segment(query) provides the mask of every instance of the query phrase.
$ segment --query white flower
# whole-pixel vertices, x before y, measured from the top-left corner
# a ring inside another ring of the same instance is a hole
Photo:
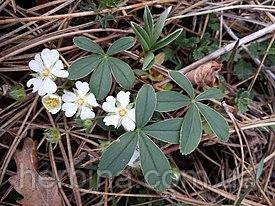
[[[64,68],[63,64],[61,60],[59,60],[59,52],[56,50],[54,50],[45,49],[41,52],[41,56],[40,54],[36,54],[34,60],[29,61],[29,68],[37,73],[34,78],[30,79],[27,83],[27,87],[29,87],[33,84],[33,89],[32,93],[38,91],[39,96],[42,96],[46,94],[52,94],[56,92],[57,88],[57,86],[54,81],[56,77],[65,78],[69,75],[68,71],[64,70]]]
[[[43,95],[42,102],[44,106],[50,113],[55,114],[59,111],[60,111],[61,107],[61,97],[59,95],[53,94],[48,94],[44,96]]]
[[[62,97],[62,99],[65,103],[62,106],[62,110],[65,111],[65,116],[67,117],[71,117],[78,111],[77,117],[79,114],[81,119],[82,120],[91,119],[95,117],[95,113],[92,110],[93,107],[95,107],[99,106],[94,95],[94,94],[89,92],[89,84],[86,82],[77,81],[75,84],[76,88],[73,92],[67,91],[63,91],[65,92]]]
[[[130,99],[130,92],[128,92],[120,91],[115,99],[113,96],[109,96],[106,98],[106,102],[103,103],[102,108],[104,111],[108,112],[108,116],[106,116],[103,120],[106,126],[114,125],[117,129],[122,123],[122,125],[126,131],[133,131],[135,128],[135,109],[131,108]]]
[[[137,146],[128,164],[128,166],[133,167],[137,167],[139,165],[140,161],[139,157],[140,157],[139,147]]]

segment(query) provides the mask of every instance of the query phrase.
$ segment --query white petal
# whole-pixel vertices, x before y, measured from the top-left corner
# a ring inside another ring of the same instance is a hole
[[[99,105],[96,100],[95,95],[93,93],[89,93],[85,98],[85,102],[86,102],[92,106],[95,107],[99,106]]]
[[[48,94],[44,96],[43,95],[42,102],[44,106],[50,113],[55,114],[60,111],[61,107],[61,97],[59,95],[53,94]],[[56,99],[58,100],[59,104],[55,107],[49,107],[46,103],[47,98]]]
[[[51,94],[56,92],[57,90],[57,86],[54,81],[49,78],[44,78],[42,83],[38,90],[38,94],[41,96],[45,95],[46,94]]]
[[[63,64],[61,60],[58,60],[54,65],[52,68],[51,73],[57,77],[63,78],[67,78],[69,75],[68,71],[66,70],[64,70],[64,68]]]
[[[49,68],[53,68],[52,67],[59,58],[59,52],[56,50],[43,49],[43,51],[41,53],[41,57],[43,61],[45,66]]]
[[[72,92],[65,90],[64,89],[64,94],[62,96],[62,100],[65,102],[73,102],[77,100],[77,96]]]
[[[107,112],[115,112],[116,110],[116,104],[115,106],[116,102],[116,99],[112,96],[108,96],[106,99],[106,103],[105,101],[102,105],[102,109]]]
[[[61,108],[61,104],[60,106],[53,109],[48,109],[48,110],[51,114],[55,114],[59,112]]]
[[[120,117],[116,115],[110,115],[105,117],[104,116],[103,122],[104,122],[106,126],[108,126],[112,125],[116,127],[118,126]]]
[[[137,161],[140,155],[139,148],[137,147],[134,152],[128,164],[130,167],[135,167],[137,165],[138,161]]]
[[[135,121],[135,108],[131,108],[133,109],[129,110],[127,115],[134,123]]]
[[[117,95],[116,100],[117,98],[117,100],[120,104],[121,107],[126,108],[130,101],[130,92],[128,92],[120,91]]]
[[[29,68],[33,71],[38,72],[42,72],[43,70],[43,65],[42,65],[37,61],[35,60],[31,60],[29,63]]]
[[[92,119],[95,117],[95,113],[89,108],[84,106],[84,107],[81,108],[81,111],[80,116],[81,120]]]
[[[84,97],[89,91],[89,84],[86,82],[77,81],[75,84],[77,89],[77,93],[82,97]]]
[[[62,110],[65,111],[65,116],[67,117],[71,117],[77,112],[78,106],[77,104],[73,103],[64,103],[62,106]]]
[[[35,60],[40,66],[40,67],[44,69],[45,67],[45,66],[41,58],[40,54],[36,54],[34,60],[35,58]]]
[[[131,119],[128,117],[123,117],[121,123],[125,130],[127,131],[131,131],[135,130],[135,126],[136,128],[135,123],[135,122]]]
[[[40,77],[36,78],[33,78],[29,80],[28,79],[27,86],[27,87],[31,87],[29,86],[33,85],[33,91],[31,92],[35,92],[38,91],[38,90],[40,87],[42,83],[42,78]]]

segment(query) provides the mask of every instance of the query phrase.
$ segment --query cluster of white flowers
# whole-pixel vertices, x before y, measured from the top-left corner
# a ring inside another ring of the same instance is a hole
[[[40,54],[36,54],[34,60],[29,61],[29,68],[37,74],[33,74],[34,78],[31,78],[27,83],[28,88],[33,85],[33,92],[37,92],[42,98],[42,102],[44,106],[50,113],[55,114],[62,110],[64,111],[66,117],[71,117],[75,115],[82,120],[92,119],[96,116],[93,110],[94,107],[100,107],[96,99],[94,94],[90,92],[89,85],[87,82],[76,81],[75,85],[76,89],[73,89],[73,92],[65,90],[64,89],[62,97],[56,94],[58,88],[55,82],[56,78],[67,78],[69,74],[68,71],[64,70],[64,66],[62,62],[59,58],[59,52],[55,50],[44,49]],[[108,96],[102,106],[103,110],[108,113],[106,117],[103,120],[106,126],[112,125],[117,128],[122,125],[126,131],[133,131],[135,128],[135,109],[130,102],[130,92],[121,91],[117,94],[116,98],[112,96]]]

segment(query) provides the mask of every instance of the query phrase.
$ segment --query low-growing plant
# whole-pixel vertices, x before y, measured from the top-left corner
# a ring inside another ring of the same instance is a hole
[[[117,175],[126,167],[136,148],[138,146],[140,150],[140,160],[142,171],[147,182],[157,190],[162,191],[166,189],[170,184],[172,180],[172,174],[169,162],[163,153],[149,137],[152,137],[159,141],[174,144],[180,144],[180,150],[183,155],[190,154],[199,144],[202,134],[202,125],[201,114],[209,125],[214,134],[223,141],[227,141],[229,136],[229,126],[223,116],[205,104],[201,103],[201,101],[212,99],[220,99],[224,96],[218,88],[211,88],[196,96],[192,85],[186,77],[177,71],[170,71],[170,77],[188,94],[186,95],[173,91],[154,92],[153,88],[149,85],[145,85],[139,90],[136,101],[135,113],[136,117],[136,130],[123,134],[106,149],[103,154],[99,164],[99,174],[106,177]],[[155,111],[164,112],[174,111],[183,107],[189,107],[184,118],[174,118],[161,121],[147,125]]]
[[[147,70],[151,69],[155,62],[155,56],[154,51],[158,50],[166,46],[176,39],[181,33],[183,29],[178,29],[164,38],[160,39],[160,36],[164,27],[165,23],[166,20],[170,12],[172,7],[170,7],[163,12],[160,16],[156,23],[154,23],[152,14],[151,13],[148,7],[146,5],[144,12],[143,18],[144,22],[144,28],[137,24],[133,22],[131,22],[132,28],[138,39],[143,51],[142,55],[144,56],[144,60],[142,69]]]
[[[172,91],[163,91],[157,93],[157,102],[156,111],[163,112],[167,112],[177,110],[184,107],[189,107],[183,119],[177,141],[174,141],[174,143],[179,143],[181,153],[185,155],[191,153],[198,145],[200,141],[202,134],[202,125],[201,114],[210,127],[214,134],[223,141],[227,141],[229,136],[229,127],[227,122],[223,116],[212,108],[201,102],[202,101],[213,99],[219,99],[219,100],[223,98],[223,94],[220,89],[216,88],[211,88],[196,96],[194,89],[191,83],[184,75],[177,71],[171,71],[169,74],[172,80],[182,88],[188,95],[184,95],[178,92]]]
[[[246,62],[246,61],[242,59],[238,61],[235,66],[234,70],[237,76],[240,80],[244,80],[247,79],[253,75],[252,65],[248,62]]]
[[[95,17],[95,21],[98,21],[103,28],[105,28],[109,26],[109,21],[116,21],[116,19],[114,15],[108,12],[102,14],[99,12],[105,9],[113,7],[117,7],[118,5],[121,1],[119,0],[103,0],[98,3],[99,4],[93,3],[95,2],[91,0],[87,0],[86,2],[81,1],[80,8],[83,11],[93,11],[96,13]]]
[[[135,99],[131,101],[131,93],[127,91],[118,91],[114,89],[115,96],[108,96],[111,90],[113,78],[124,90],[129,90],[133,87],[135,80],[134,72],[127,63],[114,56],[132,47],[135,41],[133,37],[124,37],[117,40],[105,51],[98,44],[86,37],[80,36],[73,39],[74,44],[80,49],[93,54],[78,59],[73,62],[67,71],[64,67],[57,50],[44,49],[40,54],[35,55],[34,60],[29,61],[29,66],[35,73],[27,83],[28,88],[33,85],[33,92],[37,92],[42,98],[42,103],[49,113],[57,114],[61,109],[67,118],[74,117],[87,133],[96,123],[105,130],[115,131],[119,128],[124,129],[119,132],[120,136],[106,148],[105,145],[98,167],[98,175],[105,177],[111,177],[117,175],[128,166],[134,166],[138,161],[145,179],[151,187],[159,191],[164,191],[171,184],[173,179],[178,179],[179,175],[171,166],[165,155],[156,143],[160,141],[166,143],[179,144],[181,153],[186,156],[196,149],[200,141],[203,130],[202,126],[203,118],[212,132],[223,141],[227,141],[229,136],[229,125],[221,114],[202,102],[214,99],[223,99],[223,94],[219,88],[209,88],[197,96],[191,83],[186,76],[177,71],[170,71],[169,76],[187,95],[172,90],[174,85],[166,85],[167,91],[156,92],[151,85],[145,84],[140,88]],[[145,29],[132,22],[133,28],[142,46],[145,57],[143,69],[150,69],[155,61],[162,63],[165,57],[162,53],[155,57],[153,52],[166,46],[180,35],[181,29],[174,32],[163,39],[159,40],[166,19],[171,9],[171,6],[161,14],[155,25],[153,21],[152,14],[147,6],[144,13]],[[184,108],[188,108],[183,118],[176,118],[162,119],[161,112],[169,112]],[[58,143],[61,138],[59,130],[54,128],[45,132],[46,137],[50,143]],[[56,81],[59,77],[60,83],[62,79],[77,80],[73,86],[67,86],[67,80],[59,89]],[[143,71],[154,81],[163,77],[148,71]],[[79,81],[91,74],[89,82]],[[154,113],[159,121],[152,121]]]
[[[122,88],[127,89],[131,89],[134,83],[135,79],[134,73],[129,65],[125,62],[113,56],[114,55],[130,48],[134,45],[134,38],[130,37],[124,37],[116,41],[110,46],[106,52],[96,43],[90,40],[89,38],[81,36],[82,37],[75,37],[73,41],[76,46],[81,49],[89,52],[93,52],[95,54],[84,57],[78,59],[72,64],[68,70],[69,72],[69,79],[74,80],[80,79],[88,75],[93,72],[90,78],[90,88],[97,98],[97,99],[101,100],[107,96],[110,91],[112,83],[112,75],[117,82]]]
[[[235,99],[235,103],[237,107],[240,112],[240,113],[244,113],[248,111],[248,106],[251,105],[252,101],[252,96],[250,92],[246,91],[238,91]]]

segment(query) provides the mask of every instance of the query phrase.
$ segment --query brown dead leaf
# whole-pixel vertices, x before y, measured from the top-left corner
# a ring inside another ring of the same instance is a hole
[[[155,64],[161,64],[159,65],[163,64],[164,60],[165,62],[165,53],[163,52],[160,53],[155,56]]]
[[[204,86],[208,86],[212,87],[213,86],[217,86],[219,83],[219,79],[218,74],[222,67],[223,66],[219,63],[215,61],[210,61],[200,66],[194,70],[191,71],[186,73],[186,77],[194,84],[202,87]]]
[[[24,206],[38,206],[36,205],[45,206],[62,206],[62,200],[60,194],[59,196],[58,187],[54,179],[50,177],[44,177],[40,176],[37,172],[37,159],[36,148],[34,143],[32,139],[26,138],[24,142],[23,150],[16,150],[14,157],[16,162],[17,170],[17,174],[13,176],[9,179],[10,184],[14,187],[14,189],[24,197],[24,198],[18,202]]]

